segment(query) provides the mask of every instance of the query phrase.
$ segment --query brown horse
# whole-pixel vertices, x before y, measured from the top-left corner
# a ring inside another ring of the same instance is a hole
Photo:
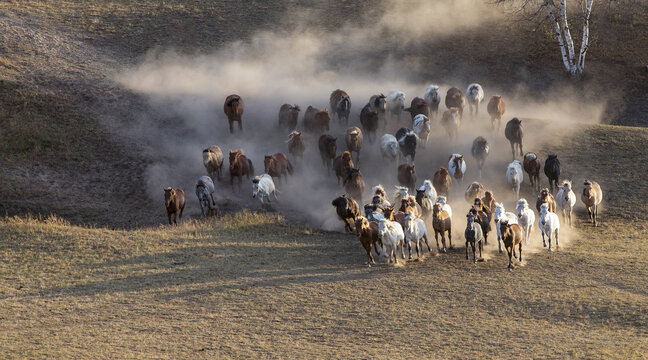
[[[447,252],[446,246],[445,235],[446,231],[448,233],[449,243],[449,248],[453,248],[452,244],[451,223],[451,217],[447,211],[442,210],[442,204],[436,203],[433,207],[433,228],[435,233],[435,237],[437,244],[437,249],[443,252]],[[438,237],[439,233],[441,236],[443,248],[442,250],[439,246]]]
[[[356,233],[361,243],[366,251],[368,260],[367,264],[375,264],[374,258],[371,253],[372,244],[377,254],[379,254],[377,244],[380,244],[382,248],[382,242],[378,235],[378,223],[374,221],[368,221],[367,218],[361,216],[356,218],[355,223]]]
[[[169,187],[164,188],[165,199],[165,203],[169,224],[170,225],[177,225],[177,220],[181,221],[182,215],[185,205],[185,192],[181,189],[176,189]],[[173,220],[171,219],[173,214]]]
[[[344,222],[346,231],[353,232],[355,230],[351,228],[351,224],[355,226],[355,220],[361,215],[361,211],[359,206],[357,202],[351,197],[347,197],[346,195],[341,195],[332,201],[332,206],[336,207],[336,212],[339,218]]]
[[[500,225],[500,233],[509,257],[508,270],[512,272],[512,255],[517,258],[521,262],[522,260],[522,241],[524,238],[524,232],[522,228],[517,224],[509,224],[505,221],[501,221],[499,227]],[[519,246],[519,258],[515,253],[515,246]]]
[[[298,121],[298,116],[301,108],[297,105],[283,104],[280,108],[279,112],[278,117],[279,126],[288,130],[292,131],[296,128]]]
[[[347,148],[349,152],[356,152],[356,160],[359,164],[359,153],[362,147],[363,141],[363,135],[361,130],[357,127],[351,127],[346,130],[345,137]]]
[[[305,146],[303,140],[302,133],[298,131],[293,131],[289,134],[288,147],[288,151],[295,159],[299,158],[303,158],[303,155],[305,151]]]
[[[527,152],[523,158],[523,166],[524,170],[529,176],[530,181],[532,188],[536,191],[540,191],[539,176],[540,171],[541,165],[539,158],[537,154],[532,152]]]
[[[334,160],[334,167],[337,180],[339,186],[340,179],[344,180],[347,174],[348,170],[354,167],[350,151],[344,151],[343,153],[337,156]]]
[[[222,174],[222,166],[224,161],[224,157],[221,149],[217,146],[211,146],[208,148],[203,150],[202,156],[203,158],[203,164],[208,174],[211,178],[214,182],[216,179],[221,180]]]
[[[461,112],[459,108],[453,107],[446,111],[442,114],[441,125],[445,128],[446,132],[451,140],[456,140],[461,122],[462,117]]]
[[[357,199],[362,203],[362,194],[364,191],[365,183],[362,175],[359,169],[355,168],[347,169],[347,175],[344,181],[345,190],[352,198]]]
[[[513,160],[515,160],[516,154],[516,144],[519,151],[520,156],[523,156],[523,144],[522,146],[523,132],[521,122],[522,121],[515,117],[507,122],[505,129],[505,136],[510,142]]]
[[[239,191],[240,193],[242,181],[242,177],[246,175],[249,180],[254,174],[254,168],[251,160],[250,160],[243,154],[243,150],[239,149],[238,150],[229,152],[230,174],[230,182],[233,191],[234,187],[234,178],[238,177]]]
[[[594,227],[598,226],[597,220],[598,218],[598,212],[599,204],[601,203],[603,194],[600,186],[597,182],[593,181],[585,180],[583,192],[581,196],[581,199],[586,207],[588,212],[589,217],[589,221],[593,221]]]
[[[330,117],[329,113],[327,109],[322,110],[309,106],[305,112],[303,121],[304,123],[304,129],[308,132],[317,133],[321,133],[329,131],[330,125]]]
[[[495,123],[497,120],[497,130],[498,132],[501,126],[501,121],[506,109],[504,101],[500,95],[493,95],[490,100],[487,106],[487,111],[491,119],[492,129],[495,130]]]
[[[428,104],[424,99],[417,97],[415,97],[411,102],[411,106],[403,110],[406,111],[410,113],[412,120],[413,120],[416,115],[422,114],[426,116],[429,116],[429,109]]]
[[[451,87],[447,92],[445,100],[445,104],[448,109],[457,108],[459,113],[462,118],[463,116],[463,112],[465,105],[465,98],[463,92],[455,87]]]
[[[321,135],[318,142],[318,145],[322,161],[327,170],[327,174],[330,170],[332,160],[335,158],[337,149],[336,138],[332,136],[328,135]]]
[[[555,213],[556,211],[556,202],[554,197],[550,192],[548,188],[543,188],[545,189],[542,189],[538,197],[536,204],[536,208],[539,214],[540,210],[540,206],[544,203],[547,203],[549,207],[548,210],[551,212]]]
[[[443,194],[447,196],[449,195],[449,192],[452,182],[448,169],[444,167],[440,167],[438,171],[436,171],[433,177],[433,185],[439,194]]]
[[[264,167],[265,173],[269,174],[271,177],[280,179],[282,175],[286,175],[284,178],[287,183],[287,174],[292,175],[293,173],[293,166],[287,158],[283,153],[276,153],[272,155],[270,154],[265,155],[264,160]]]
[[[468,203],[472,205],[474,202],[475,198],[477,198],[481,199],[485,194],[485,189],[482,184],[481,184],[477,182],[472,182],[467,188],[465,192],[465,199]]]
[[[402,164],[398,166],[397,173],[397,178],[399,185],[407,187],[410,191],[414,192],[416,181],[416,171],[414,165],[406,164]]]
[[[244,103],[242,98],[239,95],[233,94],[227,97],[224,104],[224,111],[228,119],[230,133],[233,133],[233,122],[237,120],[238,124],[239,130],[242,131],[242,117],[244,110]]]
[[[348,124],[348,120],[351,106],[351,102],[348,93],[340,89],[336,89],[331,93],[330,98],[330,102],[329,104],[331,113],[336,115],[339,123]]]

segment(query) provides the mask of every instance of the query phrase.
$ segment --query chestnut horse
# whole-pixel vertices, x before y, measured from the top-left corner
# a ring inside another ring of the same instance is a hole
[[[244,103],[242,98],[239,95],[233,94],[227,97],[224,104],[224,111],[228,119],[230,133],[233,133],[233,122],[237,120],[238,124],[239,130],[242,131],[242,117],[244,110]]]
[[[230,174],[230,182],[233,191],[234,187],[234,178],[238,177],[239,191],[240,193],[242,181],[242,177],[246,175],[249,180],[254,174],[254,168],[251,160],[250,160],[243,154],[243,150],[239,149],[238,150],[229,152]]]
[[[177,220],[181,221],[182,215],[185,205],[185,192],[181,189],[176,189],[169,187],[164,188],[165,202],[169,225],[177,225]],[[173,214],[173,220],[171,219]]]
[[[289,134],[288,147],[288,152],[292,155],[295,160],[297,160],[297,158],[302,159],[305,151],[305,146],[303,140],[302,133],[298,131],[293,131]]]
[[[523,167],[525,172],[529,175],[530,181],[532,188],[536,191],[540,191],[539,179],[539,175],[541,164],[537,154],[532,152],[527,152],[523,158]]]
[[[433,176],[433,185],[439,194],[443,194],[447,196],[449,195],[449,192],[452,182],[448,169],[442,166]]]
[[[543,203],[547,203],[549,207],[548,210],[553,213],[557,212],[556,211],[556,205],[557,205],[554,197],[550,192],[548,188],[543,188],[545,189],[542,189],[538,197],[536,204],[536,208],[539,213],[540,211],[540,207]]]
[[[298,116],[301,108],[297,105],[283,104],[280,108],[279,112],[278,117],[279,126],[287,129],[292,131],[296,128],[298,121]]]
[[[276,153],[272,155],[270,154],[265,155],[264,160],[264,165],[265,173],[269,174],[271,177],[280,179],[282,175],[286,175],[284,179],[287,183],[287,174],[292,175],[293,173],[293,166],[287,158],[283,153]]]
[[[329,131],[330,125],[330,117],[329,113],[327,109],[322,110],[309,106],[306,111],[303,118],[304,128],[307,132],[320,133],[324,132]]]

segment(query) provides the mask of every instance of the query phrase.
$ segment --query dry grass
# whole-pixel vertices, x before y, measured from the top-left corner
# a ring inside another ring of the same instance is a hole
[[[0,278],[0,316],[4,321],[0,343],[0,357],[165,358],[190,358],[206,356],[220,358],[296,357],[375,358],[423,357],[428,358],[644,358],[648,350],[648,293],[645,283],[648,265],[642,250],[648,227],[639,220],[646,211],[643,174],[648,155],[637,150],[648,140],[648,130],[597,125],[575,139],[579,145],[571,151],[561,150],[563,163],[571,174],[595,173],[606,192],[602,226],[595,229],[584,222],[583,208],[577,211],[579,231],[569,246],[552,253],[544,251],[528,256],[523,266],[507,273],[505,257],[499,254],[475,265],[463,259],[463,249],[397,267],[381,263],[371,268],[363,267],[364,253],[354,236],[316,231],[288,223],[275,215],[245,212],[203,222],[193,220],[177,228],[160,227],[123,231],[71,226],[61,219],[31,220],[9,218],[0,223]],[[601,154],[607,155],[598,162],[587,162]],[[540,242],[536,231],[533,242]]]

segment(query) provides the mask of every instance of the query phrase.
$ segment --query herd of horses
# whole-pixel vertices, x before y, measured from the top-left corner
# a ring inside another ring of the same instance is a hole
[[[405,259],[405,246],[411,260],[413,255],[412,245],[420,259],[424,244],[430,253],[428,229],[433,229],[438,253],[452,249],[452,209],[447,202],[451,188],[462,185],[466,172],[466,159],[463,154],[454,153],[449,156],[447,167],[442,166],[434,174],[432,180],[426,179],[417,187],[415,158],[417,150],[425,151],[431,129],[430,123],[437,118],[442,97],[437,85],[429,85],[422,98],[417,96],[405,108],[405,94],[398,90],[372,95],[360,113],[358,126],[349,126],[351,99],[348,93],[338,88],[330,94],[328,110],[308,106],[302,118],[303,132],[297,130],[301,108],[293,103],[280,105],[278,116],[278,128],[288,133],[287,155],[281,152],[264,155],[264,172],[257,176],[252,160],[241,149],[229,150],[229,181],[233,191],[236,185],[240,194],[244,176],[252,182],[252,198],[258,198],[263,208],[273,198],[278,201],[276,181],[286,180],[301,163],[308,144],[316,142],[323,166],[328,174],[334,173],[339,186],[341,180],[345,193],[335,198],[332,204],[346,231],[357,235],[367,254],[367,266],[376,263],[371,249],[378,255],[387,257],[388,262],[398,262],[397,252],[400,247],[400,257]],[[504,136],[510,144],[512,159],[504,175],[517,200],[516,213],[506,212],[503,204],[495,201],[494,193],[476,181],[469,184],[464,193],[468,207],[464,234],[467,260],[471,248],[474,263],[480,258],[490,232],[495,227],[500,254],[503,244],[509,256],[508,269],[513,269],[512,256],[522,262],[522,244],[528,244],[537,217],[525,198],[519,196],[526,172],[532,190],[538,194],[535,207],[544,246],[551,250],[558,245],[560,222],[557,211],[563,213],[563,221],[571,226],[576,197],[570,181],[564,180],[559,184],[562,167],[556,154],[550,154],[544,162],[544,171],[550,186],[541,190],[540,183],[541,159],[535,152],[523,152],[523,128],[521,119],[514,117],[505,124]],[[378,144],[382,159],[387,163],[396,163],[396,177],[399,184],[391,200],[381,185],[372,186],[371,199],[364,204],[365,180],[357,165],[360,161],[365,134],[370,145],[375,143],[379,132],[383,133]],[[453,87],[448,90],[445,97],[446,110],[441,114],[439,123],[443,126],[450,141],[454,143],[459,135],[466,105],[472,118],[478,116],[480,104],[484,102],[484,92],[481,84],[469,84],[465,92]],[[213,195],[216,190],[214,182],[223,180],[224,154],[220,147],[213,145],[203,150],[203,162],[207,175],[200,178],[194,187],[203,217],[218,213]],[[598,226],[598,208],[602,200],[602,192],[598,183],[585,179],[581,199],[588,211],[590,222]],[[186,200],[183,190],[169,187],[164,189],[169,225],[181,220]],[[243,131],[244,102],[241,96],[234,94],[225,99],[224,110],[231,134],[237,121],[239,131]],[[502,96],[493,94],[487,106],[492,131],[497,134],[506,108]],[[472,143],[471,154],[479,171],[479,179],[490,152],[490,145],[484,136],[477,136]],[[342,152],[338,152],[338,138],[330,133],[332,118],[345,128]],[[393,135],[386,131],[388,125],[401,124],[404,113],[409,113],[411,126],[400,127]]]

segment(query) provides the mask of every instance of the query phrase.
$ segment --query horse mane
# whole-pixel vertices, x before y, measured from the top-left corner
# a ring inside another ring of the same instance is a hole
[[[592,185],[592,184],[589,180],[585,180],[584,182],[584,186],[589,187],[593,186]]]
[[[572,187],[572,182],[568,180],[564,179],[561,185],[561,187],[563,187],[567,186],[570,191]]]

